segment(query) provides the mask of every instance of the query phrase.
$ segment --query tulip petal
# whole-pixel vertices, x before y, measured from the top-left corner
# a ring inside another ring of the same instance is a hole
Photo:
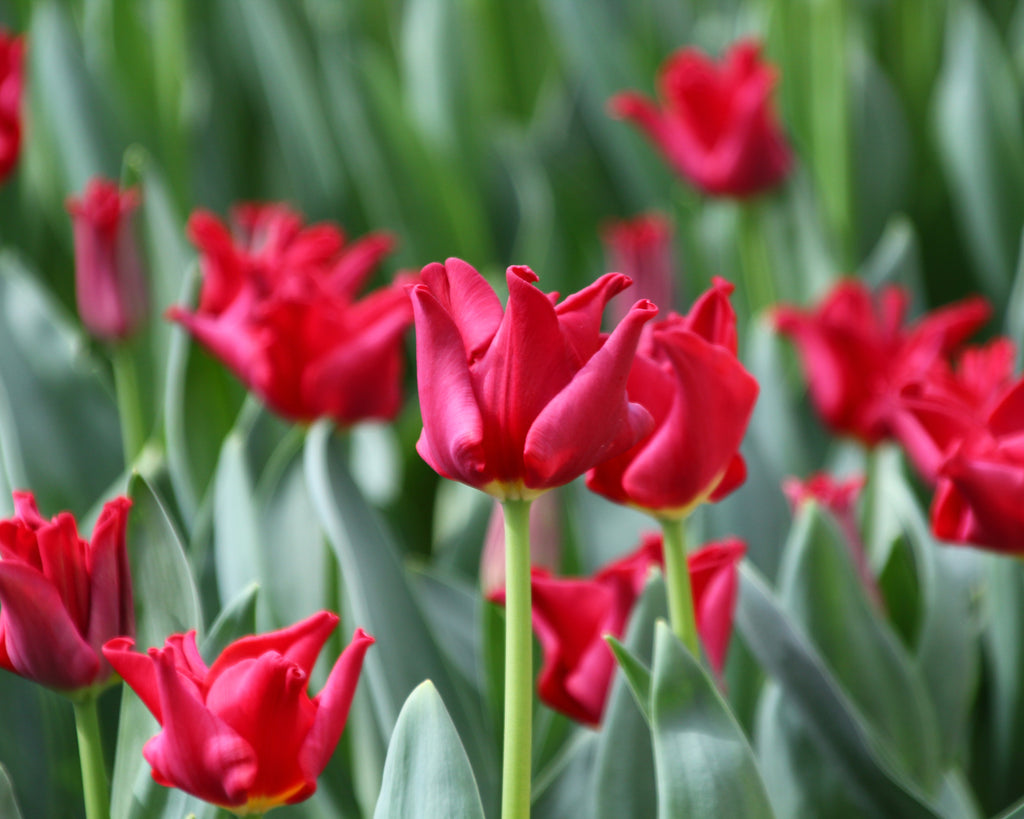
[[[148,656],[134,651],[135,641],[127,637],[118,637],[108,641],[102,648],[102,654],[115,671],[139,697],[147,708],[162,726],[163,720],[156,674],[153,660]]]
[[[443,476],[464,482],[472,486],[481,486],[488,482],[483,447],[483,422],[471,378],[462,336],[451,316],[425,285],[417,285],[410,290],[416,326],[417,376],[424,427],[416,449],[427,463]]]
[[[84,635],[87,631],[89,614],[89,580],[86,563],[86,545],[79,536],[74,517],[69,513],[63,512],[38,530],[36,534],[40,559],[43,573],[59,594],[65,609],[75,624],[78,632]]]
[[[594,354],[599,348],[603,339],[600,331],[604,310],[609,301],[632,284],[631,278],[621,273],[607,273],[584,289],[569,296],[555,308],[562,334],[575,355],[576,369],[581,368]]]
[[[314,703],[318,706],[314,722],[299,753],[299,765],[307,780],[314,782],[326,766],[340,739],[357,686],[365,653],[375,639],[360,629],[356,629],[352,639],[335,664],[324,688],[314,699]]]
[[[283,656],[303,670],[307,675],[311,674],[320,652],[339,621],[338,616],[329,611],[320,611],[292,626],[263,634],[246,636],[228,645],[211,666],[206,682],[211,689],[222,672],[245,659],[256,659],[268,652],[275,652]]]
[[[160,733],[144,746],[143,755],[153,768],[153,777],[162,784],[172,785],[217,805],[234,806],[244,804],[257,775],[257,759],[251,746],[222,720],[210,711],[196,696],[193,689],[180,679],[171,656],[163,650],[153,650],[150,655],[154,665],[162,712],[168,716]]]
[[[128,498],[120,497],[105,504],[95,527],[87,557],[87,562],[90,586],[89,597],[90,604],[87,640],[97,652],[111,637],[130,636],[134,634],[134,611],[130,573],[128,567],[125,538],[127,520],[131,502]]]
[[[626,384],[643,325],[657,314],[657,309],[651,302],[641,301],[636,304],[603,345],[569,383],[540,413],[527,435],[525,449],[526,485],[530,487],[549,487],[567,483],[597,464],[626,450],[651,430],[653,421],[647,409],[626,401]]]
[[[395,237],[388,233],[380,232],[365,235],[360,239],[344,248],[343,254],[329,274],[328,287],[333,294],[348,300],[354,299],[359,290],[376,267],[384,257],[391,253],[397,243]]]
[[[1016,462],[1004,462],[971,456],[961,451],[953,454],[943,465],[939,474],[955,488],[958,499],[947,492],[934,510],[933,525],[937,536],[947,540],[953,534],[953,539],[1006,552],[1019,552],[1024,541],[1024,472]],[[955,518],[951,512],[959,512]]]
[[[709,544],[688,555],[688,567],[690,574],[697,628],[702,644],[714,671],[720,675],[723,671],[731,634],[738,589],[738,565],[746,550],[745,544],[735,537],[718,542]]]
[[[503,317],[503,310],[501,302],[491,286],[472,266],[458,258],[448,258],[444,264],[433,263],[423,268],[421,277],[429,291],[449,315],[457,328],[462,340],[466,356],[471,362],[483,354],[498,329]]]
[[[12,666],[24,677],[59,690],[71,690],[92,685],[99,670],[100,660],[96,653],[81,636],[56,589],[44,575],[30,566],[11,560],[1,560],[0,566],[0,615],[4,622],[5,647]]]

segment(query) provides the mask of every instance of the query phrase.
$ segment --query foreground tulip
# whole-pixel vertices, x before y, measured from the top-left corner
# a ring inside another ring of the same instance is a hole
[[[25,50],[24,38],[11,35],[6,29],[0,27],[0,184],[10,174],[16,164],[20,151],[22,139],[22,126],[21,107]]]
[[[189,236],[199,246],[203,283],[196,312],[173,306],[167,316],[183,325],[277,413],[291,420],[306,422],[326,416],[345,426],[368,419],[389,420],[401,409],[402,335],[413,317],[403,286],[384,287],[359,300],[355,296],[377,263],[390,251],[393,241],[385,234],[373,234],[349,245],[338,227],[326,224],[304,227],[301,217],[282,205],[244,205],[233,211],[235,235],[209,212],[197,211],[188,222]]]
[[[627,400],[626,383],[642,327],[657,311],[650,302],[638,302],[608,338],[599,333],[605,303],[631,283],[622,274],[609,274],[558,304],[533,285],[538,277],[527,267],[508,268],[509,301],[505,311],[491,287],[468,263],[452,258],[444,264],[430,264],[422,270],[423,283],[410,289],[416,321],[418,378],[424,428],[416,448],[425,461],[441,475],[473,486],[500,498],[534,498],[546,490],[567,483],[601,462],[622,453],[651,430],[649,411]]]
[[[812,399],[823,420],[833,431],[858,438],[870,447],[893,435],[893,415],[899,406],[901,388],[918,380],[988,320],[992,310],[984,299],[976,296],[933,311],[911,326],[904,325],[910,294],[898,286],[885,287],[876,297],[860,281],[846,280],[839,283],[818,308],[806,311],[783,305],[774,311],[774,321],[778,330],[792,339],[802,357]]]
[[[615,658],[604,639],[607,634],[621,639],[652,567],[663,566],[662,538],[657,535],[647,535],[638,550],[604,567],[592,578],[558,578],[536,568],[531,579],[533,598],[533,626],[543,649],[544,661],[537,682],[539,697],[548,706],[580,722],[594,726],[600,722],[615,670]],[[745,551],[744,544],[735,538],[707,545],[689,555],[688,562],[700,636],[712,667],[719,675],[723,670],[732,627],[738,584],[737,566]],[[491,595],[496,602],[504,602],[503,590]]]
[[[648,326],[629,375],[628,397],[646,408],[655,420],[653,433],[622,454],[595,467],[587,475],[588,488],[616,502],[636,507],[661,519],[683,519],[702,501],[717,501],[736,489],[745,478],[745,464],[738,452],[758,394],[758,384],[737,358],[736,316],[729,301],[733,286],[718,278],[711,289],[700,297],[687,316],[674,315]]]
[[[79,315],[86,328],[96,337],[107,340],[119,340],[131,336],[145,318],[147,310],[146,286],[132,224],[132,213],[139,205],[139,195],[137,189],[119,190],[117,184],[95,177],[87,186],[81,198],[68,197],[67,208],[72,217],[75,249],[76,295]]]
[[[73,515],[65,511],[49,521],[41,516],[31,493],[14,492],[15,517],[0,521],[0,667],[43,685],[69,694],[104,685],[112,672],[99,650],[109,638],[134,634],[134,611],[126,551],[125,534],[130,500],[121,496],[105,504],[89,543],[80,538]]]
[[[644,96],[631,92],[621,93],[610,100],[612,114],[634,121],[664,154],[676,171],[703,192],[715,195],[747,197],[776,186],[787,174],[791,165],[790,152],[771,105],[771,95],[777,72],[760,58],[760,45],[750,40],[734,43],[720,67],[698,50],[689,48],[678,51],[663,65],[659,80],[660,108]]]
[[[341,736],[357,685],[365,652],[375,640],[359,629],[332,669],[325,688],[311,699],[306,688],[317,657],[339,620],[336,615],[323,611],[293,626],[270,633],[242,638],[229,645],[209,668],[199,655],[194,631],[169,637],[164,649],[150,648],[147,656],[135,653],[130,639],[117,639],[104,646],[104,654],[164,729],[144,746],[143,753],[158,784],[178,788],[241,815],[262,813],[280,805],[296,803],[310,797]]]
[[[651,213],[628,220],[608,222],[602,232],[607,268],[625,274],[634,284],[628,291],[615,297],[610,303],[611,318],[615,324],[625,318],[632,302],[640,298],[647,299],[666,311],[673,303],[673,285],[674,267],[671,222],[661,214]]]

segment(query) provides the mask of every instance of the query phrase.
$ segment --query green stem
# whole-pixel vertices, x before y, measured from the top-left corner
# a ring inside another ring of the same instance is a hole
[[[74,703],[74,709],[87,819],[107,819],[109,815],[109,788],[104,760],[98,719],[97,700],[95,696],[89,696]]]
[[[700,657],[700,646],[696,626],[685,540],[684,524],[682,520],[670,520],[666,519],[661,521],[663,533],[665,568],[668,596],[670,620],[674,633],[689,649],[695,657]]]
[[[743,201],[739,206],[739,220],[740,236],[739,249],[746,300],[752,315],[774,303],[776,298],[771,265],[763,229],[763,221],[760,200]]]
[[[530,501],[509,499],[503,502],[504,511],[506,558],[506,615],[505,694],[502,799],[502,819],[526,819],[530,813],[531,782],[532,706],[533,695],[530,560],[529,535]]]
[[[128,344],[122,343],[113,348],[112,359],[124,454],[125,465],[129,469],[145,443],[145,433],[138,387],[138,380],[131,348]]]

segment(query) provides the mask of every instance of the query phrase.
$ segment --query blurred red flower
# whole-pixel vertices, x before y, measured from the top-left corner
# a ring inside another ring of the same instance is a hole
[[[592,578],[557,578],[538,568],[531,576],[533,626],[545,655],[538,679],[540,701],[582,723],[596,725],[600,722],[615,670],[615,659],[603,636],[622,637],[652,567],[663,567],[663,546],[660,534],[648,534],[634,552],[604,567]],[[709,544],[687,556],[698,632],[714,672],[722,673],[731,634],[738,584],[737,566],[746,549],[742,542],[735,538]],[[495,602],[504,603],[504,589],[490,595]]]
[[[610,221],[604,227],[601,235],[604,246],[607,268],[627,276],[634,282],[630,292],[623,293],[610,300],[609,307],[612,321],[615,325],[625,317],[633,301],[640,298],[648,299],[664,311],[671,309],[673,302],[673,285],[674,265],[672,247],[672,229],[670,221],[659,213],[649,213],[628,220]]]
[[[10,174],[16,164],[20,151],[22,136],[21,104],[23,89],[24,60],[26,47],[24,38],[12,35],[9,31],[0,27],[0,184]]]
[[[0,667],[43,685],[67,692],[104,684],[112,671],[99,650],[108,639],[135,633],[131,580],[127,560],[125,536],[130,499],[121,496],[105,504],[89,542],[80,539],[74,517],[65,511],[48,521],[41,516],[32,493],[14,492],[15,517],[0,521]]]
[[[686,317],[675,314],[646,328],[628,379],[628,397],[647,409],[654,419],[654,432],[622,454],[598,465],[587,474],[587,487],[613,501],[636,507],[659,518],[682,519],[702,502],[720,500],[739,486],[746,477],[745,463],[738,451],[758,395],[758,384],[737,358],[736,317],[729,300],[733,285],[717,277],[712,287],[697,300]]]
[[[910,297],[903,287],[889,285],[874,296],[861,281],[845,280],[838,283],[818,307],[807,311],[785,305],[775,308],[773,318],[777,331],[792,338],[802,359],[812,399],[824,422],[835,432],[854,436],[870,446],[894,435],[892,421],[902,387],[920,378],[989,319],[992,309],[982,297],[972,297],[933,311],[911,326],[903,324]]]
[[[178,788],[211,803],[242,813],[261,813],[278,806],[302,801],[311,795],[340,738],[356,688],[365,652],[375,640],[359,629],[334,666],[323,690],[311,699],[307,690],[311,672],[322,648],[338,623],[337,615],[324,611],[288,628],[232,642],[208,668],[196,648],[196,631],[169,636],[163,649],[149,648],[147,656],[132,651],[133,640],[123,638],[110,641],[103,649],[105,656],[161,724],[162,731],[146,743],[143,753],[158,784]]]
[[[416,448],[427,463],[441,475],[481,489],[499,498],[534,498],[545,490],[568,483],[596,464],[627,449],[652,428],[648,410],[626,399],[626,381],[643,325],[657,312],[650,302],[639,301],[609,336],[600,334],[601,314],[608,300],[631,283],[622,274],[608,274],[560,303],[534,286],[538,277],[526,266],[508,268],[509,299],[505,311],[493,289],[473,267],[458,259],[448,259],[445,264],[430,264],[422,270],[422,283],[410,289],[416,321],[418,381],[424,428]]]
[[[132,224],[132,213],[139,205],[139,195],[136,189],[120,190],[115,183],[95,177],[88,184],[81,198],[68,197],[66,205],[72,218],[75,250],[76,294],[79,315],[84,325],[94,336],[109,340],[123,339],[132,335],[145,318],[148,307],[145,279]]]
[[[348,244],[341,229],[331,224],[305,226],[300,216],[281,204],[246,204],[233,209],[233,233],[212,214],[197,210],[188,221],[189,236],[199,248],[203,283],[196,312],[172,306],[167,317],[182,324],[276,412],[294,421],[310,421],[326,416],[345,426],[367,419],[391,419],[401,406],[402,335],[413,318],[402,281],[357,300],[356,294],[381,258],[390,252],[394,240],[380,232]]]
[[[720,66],[697,49],[687,48],[674,53],[662,67],[659,79],[660,108],[642,95],[632,92],[619,93],[610,102],[611,114],[634,121],[665,155],[676,171],[704,193],[745,198],[776,186],[787,174],[791,165],[791,153],[771,106],[771,92],[776,80],[776,70],[760,58],[760,45],[751,39],[734,43]]]

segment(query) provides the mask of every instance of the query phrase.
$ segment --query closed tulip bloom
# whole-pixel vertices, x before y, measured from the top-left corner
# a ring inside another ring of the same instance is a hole
[[[73,515],[64,511],[49,521],[41,516],[31,492],[14,492],[15,516],[0,522],[0,667],[58,691],[69,693],[104,684],[112,673],[100,650],[107,639],[135,633],[131,581],[127,560],[125,536],[130,500],[121,496],[105,504],[88,543],[80,538]]]
[[[334,666],[323,690],[312,698],[308,692],[309,677],[319,654],[339,620],[335,614],[324,611],[286,629],[236,640],[207,668],[197,649],[195,631],[169,636],[163,649],[150,648],[145,656],[133,651],[131,639],[114,639],[103,648],[104,654],[161,725],[162,731],[146,743],[142,753],[151,766],[154,780],[167,787],[175,787],[240,815],[261,814],[277,806],[303,801],[315,792],[318,779],[340,739],[357,685],[365,651],[375,640],[359,629]]]
[[[802,359],[814,405],[826,424],[835,432],[852,436],[871,446],[893,436],[893,413],[898,407],[901,388],[920,379],[988,320],[992,309],[982,297],[969,298],[930,312],[913,325],[904,324],[910,293],[898,286],[888,286],[874,296],[862,281],[844,280],[838,284],[818,307],[806,310],[781,305],[772,314],[777,330],[792,339]]]
[[[233,231],[205,211],[196,211],[189,220],[188,235],[199,248],[203,283],[196,311],[173,306],[167,316],[181,324],[282,417],[305,423],[326,416],[345,426],[364,420],[390,420],[402,406],[403,335],[413,318],[402,281],[358,299],[357,294],[380,260],[391,251],[393,240],[385,234],[372,234],[349,244],[338,227],[328,224],[305,226],[300,216],[283,205],[249,205],[237,207],[233,213]]]
[[[22,119],[21,112],[25,48],[24,38],[13,35],[8,31],[0,26],[0,184],[10,174],[17,162],[22,142]]]
[[[674,315],[651,325],[642,340],[629,377],[628,397],[648,409],[654,420],[654,432],[622,454],[595,467],[587,475],[588,488],[616,502],[633,506],[662,519],[682,519],[702,502],[719,500],[741,485],[747,472],[739,449],[758,395],[758,384],[737,358],[736,317],[729,300],[733,286],[720,278],[695,304],[687,316]]]
[[[115,183],[95,177],[88,184],[81,198],[68,197],[67,208],[72,218],[75,250],[76,294],[79,315],[86,328],[96,337],[108,340],[120,340],[131,336],[145,319],[148,307],[145,278],[132,224],[132,213],[140,203],[137,189],[120,190]]]
[[[426,266],[421,273],[423,283],[410,289],[416,322],[418,381],[424,428],[416,447],[425,461],[441,475],[483,490],[499,498],[532,499],[548,489],[567,483],[602,461],[621,453],[651,430],[650,412],[626,398],[626,382],[643,325],[657,312],[650,302],[639,301],[609,336],[599,332],[605,303],[630,283],[622,274],[609,274],[559,303],[533,285],[538,278],[528,267],[510,267],[507,272],[509,299],[505,310],[494,291],[472,266],[456,258]]]
[[[617,664],[603,636],[622,637],[652,567],[663,567],[663,551],[661,535],[647,534],[637,550],[601,569],[593,578],[560,578],[550,576],[545,570],[535,569],[531,578],[533,627],[541,644],[544,658],[537,684],[540,700],[550,707],[582,723],[599,725]],[[730,639],[738,585],[737,566],[746,549],[738,539],[729,539],[701,548],[687,556],[698,630],[708,659],[717,674],[723,670]],[[504,602],[504,592],[500,591],[491,596],[496,602]]]
[[[771,96],[776,79],[776,70],[760,58],[760,45],[752,40],[735,42],[719,65],[695,48],[682,49],[670,57],[661,70],[659,81],[660,106],[635,92],[620,93],[611,99],[610,108],[613,115],[631,120],[655,143],[678,173],[703,192],[718,196],[748,197],[774,187],[788,174],[791,164],[790,150],[773,111]]]

